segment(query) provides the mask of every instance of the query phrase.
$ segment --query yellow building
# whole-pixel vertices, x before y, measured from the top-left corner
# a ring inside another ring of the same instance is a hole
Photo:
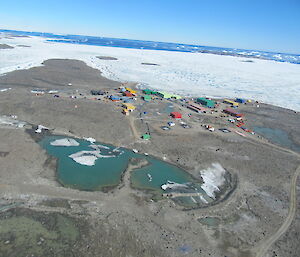
[[[127,87],[125,89],[129,92],[133,94],[136,94],[137,91]]]
[[[224,99],[223,103],[224,101],[224,103],[229,104],[233,106],[238,106],[240,105],[236,102],[232,101],[228,99]]]
[[[137,108],[135,106],[129,103],[124,103],[123,106],[126,110],[131,111],[135,110]]]

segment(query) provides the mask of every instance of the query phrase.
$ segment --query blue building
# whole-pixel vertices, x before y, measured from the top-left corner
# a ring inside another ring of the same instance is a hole
[[[241,103],[245,103],[247,101],[244,99],[240,98],[236,98],[235,102]]]
[[[120,97],[111,95],[110,98],[112,101],[120,101]]]

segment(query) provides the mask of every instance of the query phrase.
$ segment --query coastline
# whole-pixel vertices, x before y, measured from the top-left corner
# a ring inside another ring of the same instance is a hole
[[[121,82],[128,81],[134,81],[156,89],[173,91],[186,96],[204,95],[214,97],[236,97],[253,98],[259,101],[299,111],[300,107],[297,100],[300,96],[298,96],[295,83],[300,82],[300,65],[287,63],[276,63],[275,61],[257,60],[253,63],[241,63],[238,57],[226,56],[220,56],[202,53],[187,53],[150,50],[124,49],[123,48],[76,45],[65,43],[50,43],[44,42],[45,38],[26,38],[6,39],[8,43],[23,44],[33,46],[27,49],[11,49],[10,60],[10,67],[0,67],[1,74],[16,70],[40,66],[43,61],[54,58],[65,59],[76,59],[84,61],[87,65],[99,70],[105,78]],[[114,61],[97,59],[97,56],[107,56],[119,59]],[[145,62],[159,64],[160,66],[141,65]],[[19,59],[14,60],[14,51],[18,51]],[[5,54],[3,60],[9,57]],[[268,92],[272,88],[272,95]]]
[[[164,99],[157,99],[145,104],[141,98],[142,92],[138,91],[138,99],[134,104],[140,108],[129,115],[139,135],[145,134],[147,121],[151,132],[151,140],[147,142],[135,137],[130,127],[129,119],[121,113],[121,104],[109,101],[104,98],[91,96],[90,90],[101,89],[114,93],[122,84],[102,77],[98,71],[77,60],[55,60],[45,61],[44,66],[12,72],[0,77],[0,88],[10,86],[11,90],[0,93],[0,115],[16,115],[19,120],[26,121],[30,124],[41,124],[50,128],[55,133],[60,131],[72,136],[76,135],[80,138],[92,136],[98,141],[128,148],[160,158],[166,156],[166,161],[184,168],[194,177],[199,178],[201,170],[208,168],[213,163],[217,162],[237,176],[236,187],[225,200],[207,208],[182,211],[169,198],[153,203],[147,193],[123,187],[108,193],[98,192],[85,192],[58,186],[53,175],[53,167],[46,165],[48,156],[23,129],[0,128],[1,150],[9,153],[0,158],[1,178],[2,184],[0,188],[1,200],[14,202],[20,199],[25,201],[25,207],[48,213],[54,212],[73,215],[88,222],[92,226],[86,228],[91,234],[86,242],[95,253],[103,252],[103,244],[94,241],[94,234],[109,230],[113,239],[105,245],[121,251],[124,242],[129,245],[139,242],[139,252],[135,252],[137,256],[182,256],[177,250],[185,242],[194,249],[189,256],[220,256],[225,254],[239,257],[256,246],[261,241],[273,234],[274,230],[284,219],[287,212],[289,196],[289,179],[300,163],[299,155],[266,142],[265,140],[249,134],[243,137],[235,133],[210,132],[204,129],[200,124],[213,124],[217,128],[226,127],[235,128],[228,121],[209,113],[204,115],[192,113],[183,106],[180,101],[171,101]],[[255,103],[239,106],[240,110],[246,115],[248,127],[255,123],[273,127],[275,122],[281,128],[292,134],[296,142],[298,137],[293,128],[298,126],[299,114],[282,108],[259,103],[259,107]],[[191,125],[190,129],[181,128],[178,120],[170,132],[162,131],[161,126],[171,120],[165,109],[171,102],[173,109],[182,113],[184,121]],[[42,200],[62,198],[70,204],[73,208],[53,207],[45,206]],[[217,217],[221,224],[215,229],[199,224],[198,219],[204,217]],[[31,93],[31,89],[58,90],[60,97],[56,98],[51,94],[46,93],[42,95]],[[83,207],[75,204],[74,200],[85,200],[89,202]],[[291,234],[287,234],[291,244],[297,245],[297,241]],[[122,230],[130,231],[125,238],[119,238]],[[139,112],[147,111],[141,123]],[[107,224],[105,230],[98,224]],[[293,120],[290,125],[285,125],[288,120]],[[157,252],[151,252],[154,247]]]

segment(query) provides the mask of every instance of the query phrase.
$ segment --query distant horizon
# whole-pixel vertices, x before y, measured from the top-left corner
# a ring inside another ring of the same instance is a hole
[[[176,0],[153,1],[147,0],[142,1],[134,0],[112,0],[108,1],[100,0],[67,0],[63,1],[57,0],[46,1],[30,0],[25,1],[19,0],[3,1],[0,8],[1,26],[10,30],[29,31],[43,31],[50,33],[76,35],[89,35],[97,37],[118,38],[159,42],[165,42],[237,49],[247,49],[272,52],[300,54],[300,35],[299,31],[300,23],[300,0],[253,0],[249,1],[233,0],[190,0],[186,1]]]
[[[211,47],[214,48],[234,49],[252,51],[256,51],[274,53],[284,54],[295,55],[300,56],[300,52],[298,53],[275,51],[267,49],[244,48],[234,47],[221,46],[201,44],[188,43],[171,41],[161,41],[142,39],[129,38],[119,37],[112,37],[108,36],[92,35],[68,33],[59,33],[47,31],[22,30],[14,29],[0,28],[0,32],[6,31],[9,32],[16,32],[23,33],[21,32],[30,33],[51,34],[55,36],[78,36],[87,37],[104,38],[113,39],[130,40],[143,42],[164,43],[179,44],[193,46]]]

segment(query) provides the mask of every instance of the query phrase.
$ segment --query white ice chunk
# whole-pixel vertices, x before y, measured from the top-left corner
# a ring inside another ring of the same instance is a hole
[[[176,183],[171,181],[166,182],[168,183],[162,185],[161,187],[163,190],[172,189],[188,188],[189,187],[185,184]]]
[[[96,149],[92,151],[87,151],[83,150],[70,155],[68,156],[71,158],[76,162],[83,165],[91,166],[95,165],[95,161],[99,158],[110,158],[117,157],[114,155],[102,155],[100,150],[97,145],[90,145],[91,148]]]
[[[73,157],[72,159],[76,162],[82,165],[91,166],[95,165],[95,162],[98,158],[97,157],[92,155],[87,155],[89,156],[83,156]]]
[[[79,146],[79,144],[75,139],[69,138],[65,138],[61,139],[58,139],[54,141],[53,140],[50,144],[53,146]]]

